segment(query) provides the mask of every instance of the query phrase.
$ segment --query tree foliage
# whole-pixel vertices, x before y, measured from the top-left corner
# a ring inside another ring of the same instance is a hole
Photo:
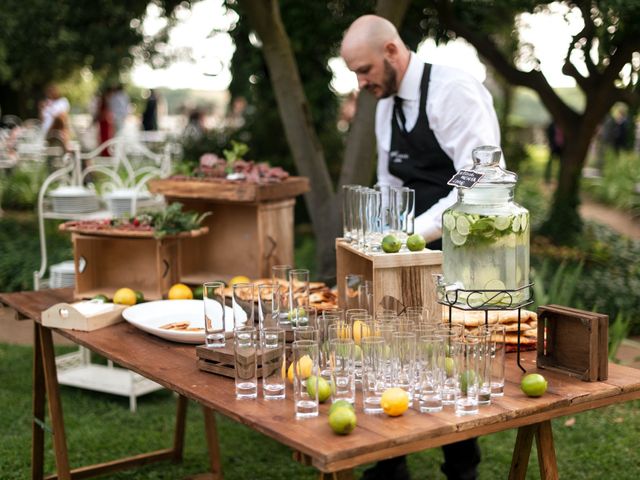
[[[44,0],[3,0],[0,4],[0,99],[4,113],[34,114],[37,94],[47,82],[64,80],[82,68],[87,67],[96,72],[114,76],[130,67],[135,53],[149,62],[162,57],[156,47],[166,36],[166,28],[152,38],[145,36],[141,26],[149,0],[95,0],[91,2],[80,0],[67,0],[63,2]],[[180,0],[155,0],[156,5],[168,15],[167,29],[172,23],[169,14],[180,4]]]

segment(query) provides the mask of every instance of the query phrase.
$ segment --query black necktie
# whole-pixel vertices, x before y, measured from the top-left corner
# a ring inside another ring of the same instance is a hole
[[[405,125],[406,123],[406,119],[402,108],[403,98],[396,96],[394,96],[394,116],[398,119],[402,133],[406,133],[406,129]]]

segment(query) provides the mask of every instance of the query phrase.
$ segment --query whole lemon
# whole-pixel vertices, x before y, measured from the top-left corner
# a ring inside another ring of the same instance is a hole
[[[135,305],[137,300],[135,291],[129,288],[119,288],[115,293],[113,297],[113,303],[125,305]]]
[[[305,379],[311,376],[313,364],[313,362],[308,355],[305,355],[299,359],[298,364],[296,370],[300,378]],[[287,373],[287,377],[290,383],[294,382],[294,362],[292,362],[289,367]]]
[[[390,416],[400,416],[409,408],[409,396],[406,391],[398,387],[393,387],[384,391],[381,397],[380,404],[385,413]]]
[[[237,275],[239,276],[235,276],[229,281],[229,285],[231,288],[234,284],[241,283],[250,283],[251,281],[247,276],[241,275]]]
[[[382,250],[387,253],[396,253],[401,249],[402,245],[401,241],[394,235],[390,234],[385,236],[382,240]]]
[[[330,413],[328,421],[330,426],[334,433],[341,435],[346,435],[350,433],[355,429],[357,422],[356,414],[352,408],[343,406],[336,409]]]
[[[541,374],[535,373],[524,375],[521,381],[521,388],[524,393],[528,396],[533,397],[540,397],[546,392],[547,388],[547,380]]]
[[[354,320],[352,330],[353,334],[353,338],[356,345],[360,345],[362,337],[367,337],[371,334],[369,326],[364,322],[360,320]]]
[[[188,286],[181,283],[173,285],[170,289],[168,293],[168,300],[175,300],[184,299],[188,300],[193,299],[193,293]]]

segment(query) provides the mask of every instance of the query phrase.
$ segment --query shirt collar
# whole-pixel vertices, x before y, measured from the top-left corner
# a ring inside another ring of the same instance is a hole
[[[405,100],[419,100],[420,96],[420,86],[424,64],[420,59],[418,59],[415,53],[411,51],[410,56],[410,61],[404,76],[399,87],[399,89],[396,95]]]

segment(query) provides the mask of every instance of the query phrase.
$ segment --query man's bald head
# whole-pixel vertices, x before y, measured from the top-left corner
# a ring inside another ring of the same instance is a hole
[[[381,51],[386,43],[391,42],[402,44],[400,37],[394,25],[385,18],[374,15],[365,15],[355,20],[347,30],[344,35],[341,48],[341,53],[345,53],[355,48],[356,49],[365,46],[373,50]]]
[[[400,82],[409,63],[410,53],[402,41],[394,25],[386,19],[375,15],[365,15],[355,20],[345,33],[341,47],[341,55],[351,70],[355,72],[358,77],[359,87],[367,89],[378,98],[386,97],[396,93]]]

